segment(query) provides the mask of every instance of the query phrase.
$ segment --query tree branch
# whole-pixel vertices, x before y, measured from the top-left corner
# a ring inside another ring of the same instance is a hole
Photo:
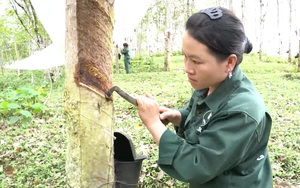
[[[14,0],[14,4],[15,2],[19,7],[23,9],[26,14],[28,15],[28,14],[25,8],[19,3],[15,0]]]
[[[267,13],[268,6],[269,2],[269,0],[267,0],[266,9],[265,15],[264,13],[263,15],[263,19],[264,19]]]
[[[34,7],[32,5],[31,1],[29,1],[29,4],[31,8],[34,20],[33,24],[34,26],[34,30],[38,39],[38,41],[41,45],[43,42],[43,41],[42,37],[39,32],[38,25],[37,27],[38,21],[37,17]]]
[[[28,17],[31,22],[32,22],[32,21],[28,12],[22,5],[15,0],[9,0],[10,3],[13,9],[21,24],[25,30],[34,41],[38,47],[39,49],[40,47],[39,41],[36,41],[39,39],[34,38],[32,34],[31,34],[29,30],[25,25],[22,19],[18,13],[16,6],[14,3],[15,3],[24,10],[24,11]]]

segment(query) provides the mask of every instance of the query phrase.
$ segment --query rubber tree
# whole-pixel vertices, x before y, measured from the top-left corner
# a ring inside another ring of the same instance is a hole
[[[260,0],[259,3],[260,1],[260,23],[259,21],[260,29],[260,35],[259,50],[260,54],[259,52],[259,60],[262,60],[263,59],[264,49],[264,31],[265,21],[265,17],[267,13],[268,6],[269,0],[265,0],[267,1],[265,3],[264,0]],[[265,8],[265,13],[264,10],[264,6]]]
[[[298,32],[298,40],[299,44],[298,55],[298,72],[300,72],[300,56],[299,58],[300,54],[300,25],[298,22],[298,27],[299,31]],[[297,5],[298,4],[294,5],[300,8],[299,6],[300,4],[298,1],[299,4]]]
[[[114,19],[113,10],[114,4],[114,0],[84,0],[80,1],[74,0],[66,0],[66,20],[65,71],[66,75],[64,99],[64,113],[66,121],[67,137],[66,178],[68,187],[77,188],[84,188],[113,187],[114,178],[113,139],[113,132],[112,128],[113,122],[113,102],[105,100],[105,93],[112,85],[111,71],[112,55],[112,35]]]
[[[165,39],[165,54],[164,67],[164,71],[170,71],[171,55],[172,51],[171,53],[171,31],[167,31]]]
[[[282,14],[282,10],[279,8],[283,5],[282,4],[281,0],[277,0],[277,22],[278,38],[278,55],[282,56],[282,41],[283,43],[282,36],[283,36],[281,24]]]
[[[300,54],[300,26],[299,28],[299,37],[298,35],[299,39],[299,42],[298,40],[299,44],[298,57],[298,72],[300,72],[300,56],[299,58]]]
[[[291,62],[292,60],[292,40],[293,32],[292,34],[293,30],[293,19],[291,18],[293,18],[292,14],[293,16],[292,0],[289,0],[289,10],[290,8],[289,17],[289,45],[288,58],[288,62]]]
[[[164,71],[170,71],[171,57],[172,52],[171,45],[171,34],[173,29],[172,23],[173,9],[173,2],[170,0],[166,0],[166,17],[165,15],[166,21],[166,28],[165,45],[165,54],[164,67]]]
[[[246,24],[246,1],[244,0],[242,0],[241,4],[242,12],[242,22],[245,26]]]

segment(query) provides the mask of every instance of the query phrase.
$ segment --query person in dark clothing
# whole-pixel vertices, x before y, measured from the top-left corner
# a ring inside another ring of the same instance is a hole
[[[195,90],[186,107],[178,110],[174,110],[159,106],[153,97],[149,95],[137,97],[138,110],[139,116],[159,147],[158,164],[162,170],[175,179],[189,183],[191,188],[272,188],[272,172],[267,147],[271,129],[272,121],[262,98],[254,85],[242,71],[239,65],[242,61],[244,53],[250,53],[252,49],[252,44],[246,36],[242,22],[229,10],[221,7],[213,7],[196,12],[187,20],[182,49],[184,56],[185,71],[189,82]],[[176,134],[166,127],[166,123],[173,123]]]
[[[130,54],[130,50],[128,46],[130,46],[126,43],[123,44],[123,50],[122,48],[121,52],[124,56],[124,62],[126,73],[129,74],[130,72],[130,65],[131,59]]]

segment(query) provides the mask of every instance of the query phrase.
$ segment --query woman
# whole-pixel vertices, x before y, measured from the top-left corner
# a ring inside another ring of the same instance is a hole
[[[190,183],[190,187],[197,188],[272,188],[272,173],[267,151],[267,147],[271,126],[271,118],[267,112],[263,101],[255,87],[248,78],[244,75],[239,66],[242,61],[243,53],[250,53],[252,45],[245,35],[242,23],[232,12],[224,8],[215,7],[208,9],[202,10],[192,15],[186,23],[186,31],[184,35],[182,49],[185,56],[184,63],[189,82],[195,90],[186,109],[175,110],[159,107],[157,102],[149,95],[137,97],[139,116],[159,146],[159,153],[158,164],[167,174],[181,181]],[[166,128],[162,122],[167,123],[171,122],[175,128],[177,135]]]

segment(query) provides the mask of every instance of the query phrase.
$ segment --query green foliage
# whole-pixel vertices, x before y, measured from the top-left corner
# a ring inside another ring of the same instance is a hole
[[[158,62],[155,62],[153,58],[154,57],[152,57],[148,55],[144,54],[142,55],[138,55],[133,58],[131,62],[131,68],[132,72],[136,73],[139,72],[150,72],[159,71],[161,66],[162,65]]]
[[[174,51],[172,52],[172,56],[182,56],[183,54],[184,53],[180,50],[178,51]]]
[[[42,97],[46,94],[42,88],[30,89],[32,88],[22,88],[15,91],[11,91],[9,90],[1,94],[3,98],[4,99],[0,99],[0,117],[9,120],[9,124],[21,123],[23,125],[30,123],[33,117],[33,113],[36,117],[43,115],[48,109],[46,106],[41,103],[41,99],[43,99]]]
[[[0,79],[0,89],[9,89],[16,90],[21,87],[30,87],[33,85],[32,80],[34,83],[34,85],[45,85],[49,83],[44,79],[44,72],[41,70],[36,70],[30,71],[22,70],[20,71],[20,75],[18,78],[17,70],[13,70],[5,69],[4,76],[1,76]],[[14,80],[13,82],[11,81]]]
[[[151,55],[153,57],[164,57],[165,55],[165,53],[163,52],[158,52]],[[181,51],[173,51],[172,54],[172,56],[179,56],[183,55],[183,52]]]
[[[165,53],[163,52],[158,52],[151,55],[154,57],[161,57],[165,56]]]
[[[264,55],[263,61],[269,63],[286,63],[288,62],[287,59],[284,58],[280,56],[274,56]]]

